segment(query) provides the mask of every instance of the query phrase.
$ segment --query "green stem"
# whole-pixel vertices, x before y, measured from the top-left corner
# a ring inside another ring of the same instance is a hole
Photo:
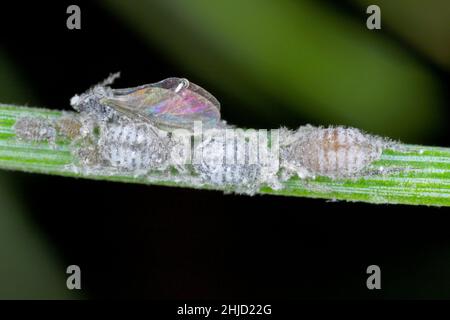
[[[292,178],[286,182],[281,190],[274,190],[268,187],[262,187],[258,193],[265,194],[319,198],[337,200],[360,201],[372,203],[384,203],[441,206],[450,206],[450,148],[409,145],[403,145],[401,150],[384,150],[381,159],[372,164],[373,169],[379,169],[384,168],[388,174],[376,174],[354,180],[350,179],[333,180],[325,177],[319,177],[315,179],[302,180],[297,178]],[[209,186],[192,179],[184,179],[182,177],[162,175],[136,176],[121,173],[105,175],[93,172],[80,171],[73,163],[68,141],[57,141],[55,146],[44,143],[38,143],[26,142],[16,139],[13,126],[17,118],[35,116],[54,118],[60,117],[63,112],[51,110],[0,104],[0,168],[4,169],[111,181],[185,187],[200,189],[220,189],[217,187]]]

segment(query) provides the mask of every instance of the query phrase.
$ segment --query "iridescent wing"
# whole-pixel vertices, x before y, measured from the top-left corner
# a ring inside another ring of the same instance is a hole
[[[154,84],[150,84],[138,87],[126,89],[113,89],[111,95],[102,99],[101,102],[109,106],[120,113],[124,114],[130,118],[148,122],[163,129],[186,128],[192,129],[195,121],[201,121],[204,128],[209,128],[220,125],[220,103],[209,93],[199,86],[184,79],[176,78],[169,78]]]

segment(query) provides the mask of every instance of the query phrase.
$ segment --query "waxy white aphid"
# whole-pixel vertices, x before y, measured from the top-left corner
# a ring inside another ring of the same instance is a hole
[[[120,77],[120,73],[116,73],[110,75],[107,79],[96,85],[82,94],[73,96],[70,100],[71,106],[77,111],[88,116],[94,122],[101,122],[114,121],[119,117],[118,113],[108,106],[99,101],[103,98],[112,95],[112,90],[109,86],[118,78]]]
[[[14,125],[14,130],[17,137],[22,140],[36,142],[54,142],[56,138],[56,131],[51,120],[46,118],[40,117],[25,117],[17,119]]]
[[[355,128],[333,127],[325,128],[309,126],[300,127],[296,132],[285,132],[283,146],[281,153],[282,166],[289,171],[294,172],[301,178],[320,176],[324,176],[332,178],[349,178],[356,177],[364,173],[364,170],[374,161],[380,158],[382,151],[388,144],[386,140],[379,137],[366,134]]]
[[[193,163],[194,172],[199,175],[203,182],[212,185],[224,187],[233,187],[234,191],[242,193],[251,194],[255,193],[264,181],[262,181],[262,166],[259,162],[252,163],[249,158],[250,152],[254,151],[249,148],[257,148],[247,141],[243,143],[242,149],[238,151],[236,145],[231,141],[226,139],[223,134],[225,130],[218,130],[216,135],[204,135],[201,143],[194,148],[194,154],[198,155],[193,160],[200,159]],[[234,159],[230,161],[230,156]]]
[[[154,133],[158,130],[147,123],[137,123],[127,122],[121,123],[104,124],[99,129],[99,138],[97,144],[97,149],[101,160],[107,165],[122,170],[137,173],[141,172],[145,173],[151,170],[158,169],[158,170],[166,168],[168,164],[169,150],[168,146],[170,142],[168,138]]]
[[[144,122],[163,130],[170,131],[181,128],[192,130],[195,122],[202,122],[204,127],[213,128],[225,125],[220,119],[220,104],[214,96],[201,87],[183,78],[168,78],[161,81],[132,88],[114,89],[108,87],[120,74],[113,74],[101,84],[95,86],[83,94],[74,96],[71,100],[71,104],[74,109],[98,121],[105,122],[114,122],[119,118],[126,118],[135,122]]]

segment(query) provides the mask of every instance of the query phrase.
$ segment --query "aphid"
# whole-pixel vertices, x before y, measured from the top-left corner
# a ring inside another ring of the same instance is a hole
[[[301,127],[294,133],[285,134],[285,145],[282,149],[281,153],[282,163],[285,169],[296,172],[300,178],[314,176],[326,176],[332,178],[354,177],[364,172],[364,169],[372,162],[380,158],[383,148],[387,146],[387,141],[379,137],[368,135],[355,128],[332,127],[326,128],[309,126]]]
[[[167,160],[169,155],[167,146],[171,146],[168,137],[158,136],[154,133],[157,129],[146,123],[114,123],[112,124],[105,124],[100,127],[99,138],[97,143],[98,153],[103,162],[108,166],[114,167],[124,171],[130,171],[135,173],[142,172],[146,172],[156,169],[163,169],[168,165]]]
[[[101,156],[99,150],[98,145],[89,139],[84,139],[76,142],[72,147],[72,153],[74,156],[75,164],[79,166],[84,169],[89,168],[101,167],[107,164]]]
[[[74,96],[71,100],[71,105],[78,111],[89,114],[100,121],[113,121],[119,117],[125,117],[134,122],[145,122],[164,130],[169,131],[178,128],[192,129],[195,121],[201,121],[205,128],[221,126],[220,115],[220,103],[208,92],[199,86],[182,78],[169,78],[159,82],[126,89],[112,89],[104,84],[110,84],[118,75],[113,75],[103,83],[96,86],[80,96]]]
[[[295,132],[282,129],[276,157],[272,153],[267,163],[248,161],[249,150],[255,151],[249,144],[245,144],[245,150],[229,146],[224,139],[213,135],[203,135],[203,141],[188,148],[177,142],[175,129],[179,128],[193,130],[195,122],[201,122],[203,129],[225,130],[226,126],[220,115],[220,104],[212,95],[202,88],[182,78],[169,78],[157,83],[123,89],[113,89],[108,86],[118,75],[116,74],[79,96],[74,96],[71,100],[71,105],[82,114],[79,125],[76,121],[59,122],[55,124],[59,134],[74,138],[81,133],[88,143],[75,146],[75,153],[79,155],[81,163],[89,165],[96,164],[134,173],[147,172],[154,170],[166,170],[171,166],[182,173],[187,167],[205,183],[225,187],[231,186],[241,192],[255,193],[264,183],[278,189],[282,186],[280,182],[295,174],[301,178],[324,176],[332,178],[357,177],[365,173],[372,162],[380,158],[382,150],[389,144],[384,139],[366,134],[354,128],[333,127],[327,128],[308,126],[301,127]],[[186,166],[181,160],[189,157],[191,152],[202,154],[201,162],[193,162],[191,166]],[[245,159],[243,163],[228,163],[226,154],[231,149],[235,158]],[[273,146],[275,141],[271,140],[269,145]],[[261,152],[257,160],[261,160]]]
[[[74,139],[80,136],[82,127],[82,123],[79,120],[72,116],[66,116],[59,118],[54,121],[54,126],[58,134],[59,135],[66,138],[73,139]]]
[[[17,138],[28,141],[37,142],[43,142],[45,141],[50,142],[54,142],[56,138],[56,131],[53,126],[52,121],[46,118],[40,117],[25,117],[17,119],[14,128]]]
[[[243,163],[227,163],[226,154],[226,141],[221,135],[206,135],[201,143],[194,148],[194,153],[201,154],[200,162],[193,162],[194,172],[201,178],[203,182],[214,185],[224,187],[228,187],[233,186],[236,192],[251,194],[255,193],[259,187],[261,182],[261,166],[257,163],[250,163],[248,160],[248,146],[245,146],[244,154],[245,160]],[[236,147],[232,151],[236,158]]]

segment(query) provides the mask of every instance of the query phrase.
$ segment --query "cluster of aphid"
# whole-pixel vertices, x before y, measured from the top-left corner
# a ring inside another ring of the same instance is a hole
[[[108,87],[118,75],[114,75],[85,93],[71,98],[71,106],[80,113],[55,120],[40,118],[23,118],[18,120],[15,126],[16,135],[23,140],[54,142],[58,136],[69,138],[72,142],[71,149],[80,168],[87,170],[101,170],[105,172],[119,172],[143,175],[156,171],[168,173],[177,170],[178,174],[196,178],[204,183],[253,194],[264,184],[278,189],[283,181],[295,175],[301,178],[324,176],[332,178],[357,177],[366,174],[368,165],[380,157],[382,151],[389,143],[384,139],[366,134],[356,129],[339,127],[327,128],[304,126],[295,131],[280,128],[277,142],[273,138],[270,144],[279,146],[275,155],[271,153],[265,162],[250,160],[252,152],[259,153],[240,130],[234,140],[242,138],[243,144],[235,144],[224,138],[223,133],[231,128],[220,117],[220,104],[209,92],[185,79],[169,78],[160,82],[127,89],[113,89]],[[210,134],[195,132],[196,124],[214,133]],[[182,142],[189,142],[187,148]]]

